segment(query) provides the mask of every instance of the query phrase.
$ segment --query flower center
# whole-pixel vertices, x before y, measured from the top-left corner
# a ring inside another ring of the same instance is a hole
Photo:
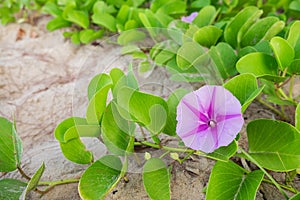
[[[213,120],[209,120],[208,125],[209,127],[213,128],[218,124]]]

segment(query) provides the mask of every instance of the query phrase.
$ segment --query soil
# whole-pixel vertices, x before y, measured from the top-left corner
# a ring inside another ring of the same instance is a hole
[[[82,174],[87,165],[78,165],[66,160],[61,151],[58,143],[53,136],[53,132],[57,124],[67,117],[74,116],[84,117],[87,104],[87,94],[86,89],[91,78],[99,73],[107,72],[114,67],[118,67],[126,71],[131,58],[124,56],[120,56],[120,47],[109,42],[104,42],[96,46],[90,45],[76,46],[62,36],[63,30],[48,32],[45,28],[48,18],[43,16],[35,25],[25,24],[10,24],[6,26],[0,26],[0,115],[11,119],[16,118],[18,132],[23,142],[24,150],[22,160],[22,166],[28,175],[32,175],[43,161],[47,167],[41,181],[57,180],[78,177]],[[193,156],[181,165],[168,157],[165,157],[166,164],[172,165],[171,188],[172,200],[188,199],[186,200],[205,199],[205,195],[202,191],[207,184],[211,169],[215,161],[197,156]],[[105,199],[132,200],[149,199],[144,191],[140,172],[145,151],[150,152],[153,156],[161,154],[159,150],[147,149],[137,154],[137,159],[131,159],[128,176],[129,182],[122,180],[114,190]],[[181,87],[192,87],[187,84],[175,83],[168,79],[169,75],[163,68],[156,67],[153,72],[144,77],[137,75],[143,90],[166,98],[172,90]],[[80,199],[77,189],[77,183],[58,186],[43,196],[33,192],[28,195],[28,199],[58,200],[63,199]],[[246,123],[255,118],[271,118],[276,116],[257,103],[252,103],[245,114]],[[282,195],[272,186],[263,183],[255,199],[265,199],[270,200],[283,199]],[[98,139],[84,138],[83,140],[89,149],[93,151],[96,159],[108,153],[105,147]],[[241,133],[240,145],[247,149],[245,127]],[[23,180],[17,172],[1,175],[1,178],[8,177],[19,178]],[[283,180],[282,174],[273,174],[279,181]],[[168,145],[176,145],[173,140],[168,140]]]

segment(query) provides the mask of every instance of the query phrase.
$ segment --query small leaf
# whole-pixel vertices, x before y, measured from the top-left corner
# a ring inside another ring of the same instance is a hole
[[[300,75],[300,59],[295,59],[295,61],[294,59],[288,68],[288,72],[292,74],[295,74]]]
[[[226,27],[224,31],[224,37],[226,42],[230,44],[233,48],[237,47],[241,39],[245,32],[246,32],[256,19],[258,19],[262,13],[263,12],[256,7],[252,6],[245,8],[236,15],[233,19]]]
[[[205,53],[203,48],[198,44],[194,42],[186,42],[178,49],[176,60],[178,67],[184,70],[191,68],[196,60],[202,55]]]
[[[218,40],[222,34],[222,30],[214,26],[208,25],[210,26],[206,26],[199,29],[197,31],[194,35],[193,38],[193,40],[201,45],[209,48],[217,43]]]
[[[68,10],[66,13],[66,17],[65,19],[78,25],[85,29],[87,29],[89,25],[89,19],[87,13],[83,11],[73,10]]]
[[[21,181],[13,179],[1,179],[0,182],[0,199],[7,200],[19,200],[24,190],[25,189],[27,184]]]
[[[280,20],[276,17],[266,17],[260,20],[259,20],[249,28],[249,30],[245,33],[243,37],[242,36],[241,46],[245,47],[246,46],[253,46],[258,43],[262,40],[265,39],[265,35],[268,33],[268,38],[269,36],[270,38],[270,31],[269,34],[268,32],[270,28],[277,22]],[[275,29],[278,31],[277,33],[273,31],[273,36],[280,32],[280,29]],[[283,28],[284,27],[280,26],[281,27]]]
[[[32,177],[28,183],[26,189],[26,193],[25,195],[30,191],[35,189],[37,186],[40,180],[40,179],[44,172],[45,168],[45,166],[43,162],[42,164]]]
[[[131,136],[132,136],[134,132],[135,126],[133,123],[126,120],[121,117],[118,111],[114,102],[111,102],[107,107],[105,112],[104,113],[102,123],[102,135],[103,141],[106,146],[109,150],[111,152],[117,155],[124,155],[126,152],[127,148],[130,144],[131,140]],[[133,149],[128,150],[132,152]]]
[[[270,44],[273,50],[278,64],[281,70],[283,70],[289,66],[293,60],[294,58],[294,50],[290,44],[284,39],[280,37],[275,37],[271,39]]]
[[[213,152],[205,155],[207,157],[212,159],[226,162],[236,153],[238,146],[236,140],[235,140],[228,145],[229,146],[224,146],[217,149]]]
[[[95,31],[91,29],[85,29],[87,30],[82,30],[79,32],[79,36],[80,40],[83,44],[87,44],[97,39],[102,37],[103,33],[103,30],[97,31]]]
[[[59,8],[58,5],[53,2],[49,2],[49,1],[42,7],[42,11],[46,13],[53,15],[51,16],[57,17],[61,16],[62,12]]]
[[[86,115],[86,119],[88,124],[93,125],[98,125],[101,123],[101,119],[104,111],[106,107],[107,96],[109,91],[111,87],[111,84],[108,84],[106,85],[97,91],[90,101],[87,108]]]
[[[263,88],[258,88],[257,80],[256,79],[254,75],[250,74],[242,74],[230,79],[226,84],[225,82],[224,87],[230,91],[240,102],[242,106],[242,111],[243,113],[246,109],[255,98],[262,92]]]
[[[243,168],[231,161],[225,162],[218,161],[214,166],[211,173],[206,194],[206,199],[209,200],[216,200],[214,199],[223,200],[233,199],[240,200],[251,200],[255,199],[256,193],[261,182],[263,178],[264,173],[262,171],[258,170],[253,171],[247,174]]]
[[[300,31],[300,21],[295,21],[291,26],[289,32],[287,40],[291,46],[295,49],[297,44],[298,44],[300,39],[300,35],[298,34]]]
[[[222,43],[218,43],[217,46],[210,47],[209,54],[217,67],[219,72],[224,80],[225,79],[226,79],[237,74],[237,69],[236,71],[235,65],[238,59],[238,58],[235,53],[231,46],[229,44],[221,42]]]
[[[143,170],[143,181],[144,187],[149,197],[153,200],[169,200],[170,198],[170,180],[169,173],[164,162],[161,159],[157,158],[150,158],[145,164]]]
[[[106,155],[95,162],[90,166],[86,169],[81,178],[79,184],[79,193],[81,198],[86,200],[91,199],[102,199],[113,189],[120,179],[120,177],[122,166],[122,162],[118,157],[110,155]]]
[[[249,144],[249,152],[252,157],[263,167],[275,171],[282,171],[280,172],[290,171],[296,169],[300,167],[300,149],[298,148],[300,144],[300,134],[296,128],[285,122],[278,121],[266,119],[258,119],[250,122],[247,127],[247,133]]]
[[[200,28],[206,26],[211,25],[214,21],[217,15],[217,12],[214,6],[209,5],[204,7],[199,11],[199,12],[195,19],[194,19],[192,23],[196,25]],[[200,0],[202,1],[204,0]]]
[[[22,148],[22,144],[21,140],[17,134],[16,129],[14,124],[5,118],[1,117],[0,118],[0,168],[0,172],[8,172],[13,171],[20,165],[21,155],[23,150]]]
[[[144,125],[148,130],[154,134],[158,134],[164,127],[166,123],[168,108],[167,104],[162,98],[153,95],[140,92],[128,87],[124,87],[119,90],[117,97],[117,102],[120,107],[125,110],[131,114],[133,120]]]
[[[126,45],[134,44],[140,41],[145,39],[146,38],[146,34],[143,32],[135,29],[131,29],[133,30],[130,30],[122,32],[118,38],[118,44],[123,45],[123,46]]]
[[[71,22],[70,22],[66,20],[61,17],[56,17],[58,18],[54,18],[49,21],[46,26],[47,30],[52,31],[65,27],[67,27],[71,26]]]
[[[55,138],[60,142],[66,142],[64,138],[66,133],[68,129],[74,126],[83,125],[87,125],[86,119],[78,117],[71,117],[64,120],[59,124],[57,126],[54,131]]]
[[[93,77],[89,84],[88,89],[88,99],[91,100],[94,95],[101,89],[109,85],[112,85],[112,81],[109,75],[102,73]]]

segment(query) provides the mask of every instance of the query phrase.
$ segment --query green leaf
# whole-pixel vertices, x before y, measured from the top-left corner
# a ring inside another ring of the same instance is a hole
[[[104,88],[109,85],[112,85],[112,81],[110,76],[106,74],[102,73],[93,77],[89,84],[88,89],[88,99],[91,100],[94,95],[100,90],[103,88]]]
[[[231,46],[229,44],[221,42],[216,46],[211,47],[209,51],[209,55],[210,55],[213,61],[216,65],[218,69],[218,70],[224,80],[230,77],[235,75],[237,72],[235,65],[238,59],[238,58]]]
[[[131,29],[133,30],[130,30],[122,32],[118,38],[118,44],[125,46],[126,45],[133,44],[145,39],[146,38],[146,34],[143,32],[135,29]]]
[[[298,193],[296,194],[289,199],[290,200],[299,200],[300,198],[300,193]]]
[[[45,166],[43,162],[42,164],[32,177],[28,183],[26,188],[26,192],[25,195],[32,190],[34,190],[37,186],[40,180],[40,179],[44,172],[45,168]]]
[[[58,5],[53,2],[49,2],[49,1],[42,7],[42,11],[46,13],[50,14],[55,17],[57,17],[61,16],[62,12],[63,11],[59,9]]]
[[[11,200],[19,200],[23,192],[26,187],[27,184],[21,181],[13,179],[1,179],[0,182],[0,199]]]
[[[236,153],[238,146],[236,140],[235,140],[228,145],[229,146],[224,146],[217,149],[213,152],[205,155],[206,157],[217,160],[226,162]]]
[[[125,155],[127,148],[133,140],[131,140],[132,136],[134,133],[135,125],[131,122],[129,122],[121,117],[114,102],[111,102],[107,107],[105,112],[104,113],[102,123],[102,135],[103,141],[106,146],[109,150],[111,152],[117,155]],[[133,149],[129,149],[129,151],[133,151]]]
[[[73,10],[68,10],[66,13],[66,17],[65,19],[78,25],[85,29],[87,29],[89,25],[89,19],[87,13],[83,11],[74,10],[72,9]]]
[[[66,20],[61,17],[56,17],[58,18],[54,18],[49,21],[46,26],[47,30],[52,31],[65,27],[67,27],[71,26],[71,22],[70,22]]]
[[[263,12],[256,7],[251,6],[245,8],[236,15],[232,20],[226,27],[224,31],[224,38],[226,42],[230,44],[233,48],[237,47],[241,39],[244,34],[254,22],[255,20],[259,18],[262,13]]]
[[[186,95],[189,91],[185,89],[180,88],[180,89],[175,90],[169,97],[167,101],[168,109],[169,113],[168,114],[166,125],[163,131],[165,133],[171,136],[175,136],[176,134],[176,128],[177,122],[176,118],[177,114],[177,106],[184,95]]]
[[[22,144],[21,140],[17,134],[15,125],[11,122],[5,118],[1,117],[0,118],[0,168],[0,172],[8,172],[13,171],[19,166],[20,166],[21,157],[23,149],[22,148]]]
[[[295,126],[298,130],[300,133],[300,103],[298,103],[295,113]]]
[[[166,124],[168,109],[167,103],[160,97],[149,94],[143,93],[128,87],[124,87],[119,90],[117,97],[117,102],[120,107],[127,111],[131,115],[133,120],[144,125],[152,134],[157,134],[161,132]]]
[[[252,25],[242,38],[241,45],[242,47],[249,46],[253,46],[263,40],[265,40],[268,38],[264,37],[267,35],[269,38],[267,39],[271,39],[270,37],[272,37],[279,33],[283,28],[282,23],[276,23],[280,20],[276,17],[272,17],[274,16],[270,17],[266,17],[257,21],[256,23]],[[270,31],[268,30],[272,28],[272,30],[276,30],[276,32],[274,31]],[[272,26],[277,25],[276,29]],[[272,36],[271,34],[272,32]]]
[[[91,29],[85,29],[87,30],[82,30],[79,32],[79,36],[80,40],[83,44],[87,44],[97,39],[102,37],[104,31],[103,30],[95,31]]]
[[[177,15],[185,13],[186,5],[186,3],[180,0],[171,0],[167,1],[163,1],[165,2],[159,7],[158,8],[156,12],[159,12],[164,13],[168,15]]]
[[[295,61],[294,59],[288,68],[288,72],[292,74],[295,74],[300,75],[300,59],[295,59]]]
[[[200,10],[197,16],[193,21],[192,23],[196,25],[200,28],[206,26],[211,25],[214,21],[218,13],[215,8],[214,6],[209,5],[207,6],[206,6]],[[204,0],[200,0],[202,1]]]
[[[168,200],[171,198],[170,195],[170,178],[169,173],[164,162],[161,159],[157,158],[150,158],[145,164],[143,170],[143,181],[144,187],[148,195],[151,199],[152,200]]]
[[[243,113],[246,109],[257,96],[262,92],[263,88],[258,88],[257,80],[256,79],[254,75],[250,74],[242,74],[230,79],[226,84],[225,82],[224,87],[230,91],[240,102],[242,106],[242,111]]]
[[[258,119],[250,122],[247,127],[247,131],[249,147],[249,154],[263,167],[275,171],[290,171],[296,169],[300,167],[300,151],[299,147],[300,143],[300,134],[296,128],[285,122],[278,121],[266,119]]]
[[[106,28],[110,31],[112,32],[116,32],[116,19],[111,15],[107,13],[95,13],[92,15],[92,19],[93,23],[100,25]]]
[[[106,155],[95,162],[90,166],[86,169],[81,178],[79,184],[79,193],[81,198],[85,200],[103,199],[115,186],[121,178],[120,176],[122,167],[122,162],[118,157],[110,155]]]
[[[263,178],[264,174],[261,170],[257,170],[247,173],[243,168],[231,161],[225,162],[218,161],[214,166],[211,173],[206,194],[206,200],[216,200],[214,199],[223,200],[233,199],[240,200],[251,200],[255,199],[256,193],[261,182]]]
[[[300,31],[300,21],[295,21],[291,26],[289,32],[287,40],[292,47],[296,50],[296,46],[299,42],[300,38],[300,35],[298,34]]]
[[[273,50],[278,64],[281,70],[283,70],[289,66],[293,60],[295,55],[294,50],[290,44],[284,39],[280,37],[275,37],[271,39],[270,44]]]
[[[203,48],[198,44],[194,42],[185,42],[187,43],[183,43],[183,45],[178,49],[176,60],[178,67],[184,70],[191,68],[196,60],[202,55],[205,53]]]
[[[284,80],[285,79],[284,77],[280,77],[277,75],[278,71],[277,63],[275,58],[267,54],[259,52],[254,52],[256,53],[250,53],[243,57],[237,62],[236,67],[237,69],[241,74],[246,73],[250,73],[254,75],[255,77],[262,78],[269,80],[274,80],[272,81],[280,82]]]
[[[222,30],[216,27],[216,26],[208,25],[210,26],[206,26],[199,29],[197,31],[194,35],[193,38],[193,40],[201,45],[209,48],[210,47],[216,44],[218,40],[222,34]]]
[[[86,119],[78,117],[71,117],[64,120],[59,124],[57,126],[54,131],[55,138],[60,142],[66,142],[64,138],[66,133],[68,129],[74,126],[83,125],[87,125]]]
[[[101,123],[101,119],[104,111],[106,107],[107,96],[109,91],[112,86],[111,84],[107,84],[97,91],[91,99],[88,105],[86,115],[86,119],[88,124],[93,125],[98,125]]]

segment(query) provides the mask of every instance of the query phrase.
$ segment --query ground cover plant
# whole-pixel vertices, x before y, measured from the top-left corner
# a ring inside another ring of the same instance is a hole
[[[46,26],[51,31],[65,27],[71,27],[63,34],[76,44],[93,42],[97,39],[119,32],[119,36],[115,42],[122,46],[122,53],[131,55],[138,62],[138,74],[146,75],[157,66],[166,68],[174,81],[199,82],[206,85],[193,90],[177,89],[165,98],[141,91],[132,66],[128,66],[128,72],[115,68],[108,72],[98,74],[91,80],[87,89],[88,104],[85,118],[71,116],[57,125],[54,134],[65,157],[75,163],[89,165],[79,180],[73,179],[45,182],[40,181],[45,167],[43,163],[32,177],[27,176],[21,167],[22,143],[17,133],[16,123],[0,117],[0,172],[9,172],[18,170],[27,181],[8,179],[0,180],[0,199],[25,199],[27,193],[34,190],[43,194],[56,185],[77,182],[81,199],[103,199],[128,173],[128,160],[142,147],[154,148],[164,150],[158,158],[146,152],[142,175],[144,188],[150,199],[171,199],[170,184],[170,176],[171,166],[165,164],[164,157],[169,156],[176,162],[182,163],[192,155],[201,156],[216,160],[205,191],[207,199],[254,199],[260,184],[266,182],[275,185],[286,199],[300,199],[299,192],[295,186],[293,180],[299,172],[300,162],[300,113],[299,96],[294,89],[294,81],[299,81],[300,67],[300,40],[299,1],[225,1],[221,4],[216,1],[133,1],[54,1],[40,2],[36,8],[55,17]],[[239,145],[240,132],[244,124],[243,113],[255,99],[276,115],[276,119],[256,119],[245,125],[248,142],[246,148]],[[105,144],[110,153],[95,161],[92,152],[86,148],[80,137],[95,137]],[[1,8],[9,13],[1,16],[3,24],[13,19],[12,14],[26,7],[37,5],[36,2],[13,2],[9,4],[3,3]],[[286,174],[286,184],[280,184],[270,175],[272,171]],[[168,146],[162,142],[162,137],[168,137],[178,142],[178,146]],[[39,188],[46,185],[44,191]]]

